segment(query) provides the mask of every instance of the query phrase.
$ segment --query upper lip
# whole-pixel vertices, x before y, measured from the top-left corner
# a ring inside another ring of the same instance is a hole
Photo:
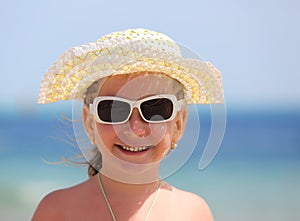
[[[115,145],[126,147],[146,147],[153,146],[155,145],[149,142],[150,141],[146,142],[144,139],[144,142],[140,140],[140,141],[135,140],[129,141],[131,140],[126,140],[126,143],[120,142],[115,143]]]
[[[125,147],[129,147],[130,149],[130,147],[134,148],[143,147],[151,147],[154,145],[130,145],[116,144],[118,146]]]

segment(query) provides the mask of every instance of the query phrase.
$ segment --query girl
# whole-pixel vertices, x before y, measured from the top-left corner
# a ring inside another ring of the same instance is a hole
[[[41,201],[33,217],[33,221],[38,220],[145,220],[198,220],[209,221],[213,220],[210,210],[205,201],[200,197],[194,194],[180,190],[161,180],[159,173],[160,164],[163,158],[167,156],[170,150],[175,149],[185,129],[187,112],[186,105],[201,103],[206,104],[223,102],[223,93],[220,74],[211,64],[198,60],[181,58],[180,48],[172,39],[160,33],[142,29],[135,29],[108,34],[95,42],[71,49],[59,58],[48,71],[44,77],[40,90],[39,103],[47,103],[62,100],[75,99],[83,101],[82,112],[82,122],[92,150],[87,160],[89,165],[89,180],[72,187],[50,193]]]

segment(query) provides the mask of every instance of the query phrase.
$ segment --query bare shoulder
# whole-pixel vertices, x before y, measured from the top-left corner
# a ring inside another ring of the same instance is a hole
[[[61,218],[62,213],[60,216],[59,211],[59,210],[56,209],[60,206],[63,205],[63,197],[65,190],[59,190],[52,192],[43,198],[39,204],[33,216],[32,221],[43,220],[47,221],[48,220],[54,220],[60,218]]]
[[[208,205],[204,199],[198,195],[197,195],[193,193],[181,190],[176,188],[172,186],[172,196],[173,202],[178,202],[173,205],[176,207],[177,211],[182,211],[185,220],[190,220],[213,221],[213,217],[210,209]]]
[[[41,220],[45,221],[52,220],[68,220],[68,211],[73,210],[77,206],[79,206],[78,200],[77,200],[80,195],[87,194],[86,191],[88,188],[90,181],[87,181],[77,185],[67,188],[54,191],[45,196],[40,202],[33,216],[32,221],[36,221]]]

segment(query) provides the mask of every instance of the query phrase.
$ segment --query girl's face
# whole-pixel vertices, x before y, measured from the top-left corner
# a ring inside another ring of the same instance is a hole
[[[185,121],[185,112],[178,112],[176,117],[171,121],[160,123],[148,123],[143,120],[138,110],[134,108],[128,122],[116,125],[104,124],[93,121],[93,123],[90,137],[93,137],[103,157],[103,168],[113,161],[116,168],[116,161],[125,162],[129,164],[135,165],[159,163],[170,149],[172,143],[177,143],[182,133]],[[159,94],[172,94],[176,95],[176,91],[173,86],[171,79],[164,77],[162,78],[155,74],[136,74],[132,75],[117,75],[109,77],[102,85],[97,96],[114,96],[132,100],[137,100]]]

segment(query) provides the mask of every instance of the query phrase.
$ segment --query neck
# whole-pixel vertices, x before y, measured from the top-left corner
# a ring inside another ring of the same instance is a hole
[[[124,183],[110,178],[100,173],[100,178],[103,186],[105,190],[106,194],[113,198],[118,197],[116,198],[130,199],[134,200],[142,198],[146,198],[150,195],[154,193],[158,188],[160,180],[155,180],[151,182],[147,183],[138,184]]]
[[[159,173],[159,169],[160,165],[159,163],[143,164],[133,164],[125,162],[118,162],[118,164],[113,162],[103,161],[102,167],[101,170],[101,174],[111,179],[123,184],[145,184],[160,180]]]

